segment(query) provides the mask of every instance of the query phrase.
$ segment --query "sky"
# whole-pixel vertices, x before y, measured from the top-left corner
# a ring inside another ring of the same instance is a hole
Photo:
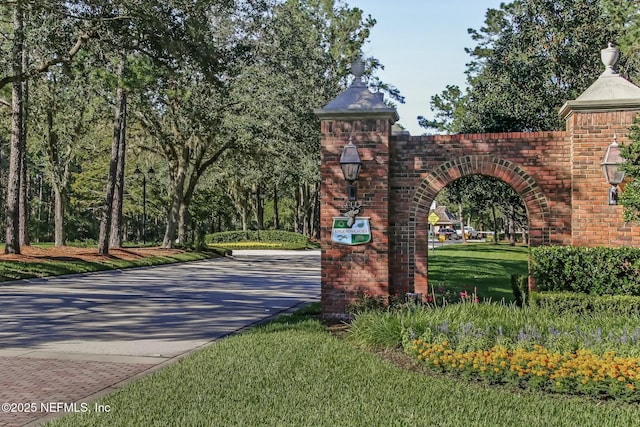
[[[472,58],[464,51],[466,47],[472,48],[476,45],[467,32],[468,28],[480,29],[483,25],[486,11],[490,8],[498,9],[503,0],[346,0],[348,6],[361,8],[365,15],[371,15],[377,22],[371,31],[370,40],[363,48],[364,57],[373,56],[380,60],[385,69],[377,73],[381,80],[397,87],[405,98],[405,104],[398,105],[399,122],[413,135],[422,135],[426,130],[418,126],[416,117],[420,115],[433,118],[433,114],[430,109],[430,100],[432,96],[440,93],[450,84],[458,85],[462,88],[466,86],[465,65]]]

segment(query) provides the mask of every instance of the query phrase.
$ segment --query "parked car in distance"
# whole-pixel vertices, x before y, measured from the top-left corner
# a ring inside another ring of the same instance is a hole
[[[446,227],[438,229],[438,235],[440,236],[444,236],[445,239],[450,239],[448,240],[455,239],[460,239],[460,237],[454,229]]]
[[[464,228],[467,238],[472,239],[477,239],[479,238],[479,234],[477,230],[473,227],[469,226],[465,226]]]

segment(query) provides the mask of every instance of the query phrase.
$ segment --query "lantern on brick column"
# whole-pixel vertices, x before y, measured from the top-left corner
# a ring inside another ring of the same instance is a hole
[[[354,201],[357,199],[356,194],[356,188],[354,182],[358,179],[362,164],[357,148],[353,143],[351,136],[347,145],[343,149],[340,159],[340,164],[344,178],[349,183],[348,192],[349,200]]]
[[[617,136],[614,134],[614,140],[608,147],[604,157],[601,163],[606,180],[612,186],[609,190],[609,205],[617,205],[618,195],[618,191],[617,186],[624,180],[625,173],[620,167],[624,160],[620,154],[620,149],[617,142]]]

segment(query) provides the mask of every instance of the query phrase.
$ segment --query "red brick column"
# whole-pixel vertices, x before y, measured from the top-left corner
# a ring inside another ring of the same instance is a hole
[[[366,293],[386,298],[389,294],[389,209],[388,205],[389,195],[388,179],[389,169],[389,139],[391,122],[389,114],[366,117],[361,112],[355,119],[348,116],[323,117],[321,124],[322,135],[321,142],[321,207],[320,218],[322,254],[321,301],[324,318],[345,318],[349,304],[360,294]],[[357,147],[362,163],[360,177],[356,183],[358,201],[363,205],[359,217],[369,217],[372,236],[371,242],[363,245],[350,246],[331,242],[333,218],[341,215],[348,200],[347,183],[344,179],[339,162],[341,152],[351,137]]]
[[[623,206],[608,204],[608,191],[610,187],[606,180],[600,164],[607,148],[613,141],[615,134],[619,143],[628,142],[629,129],[638,111],[574,111],[567,118],[567,128],[571,135],[572,155],[572,244],[576,246],[617,246],[640,245],[640,226],[623,222]]]

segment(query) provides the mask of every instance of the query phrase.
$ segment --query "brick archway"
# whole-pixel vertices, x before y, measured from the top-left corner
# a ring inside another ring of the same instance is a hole
[[[629,129],[640,109],[640,89],[615,72],[607,62],[606,69],[594,84],[575,100],[566,102],[559,112],[566,124],[565,131],[412,136],[401,130],[392,133],[392,126],[399,118],[397,112],[386,104],[382,93],[371,93],[362,79],[362,64],[353,68],[355,78],[348,88],[322,108],[314,111],[321,122],[321,197],[320,220],[322,253],[321,302],[324,317],[345,318],[349,303],[357,299],[357,291],[363,289],[380,296],[413,292],[427,293],[427,249],[428,235],[427,218],[432,201],[440,190],[453,181],[467,175],[480,174],[498,178],[510,185],[522,197],[528,214],[531,245],[555,244],[562,245],[603,246],[640,245],[640,226],[622,222],[622,206],[608,204],[609,185],[603,177],[600,164],[606,150],[616,135],[620,142],[627,142]],[[331,241],[333,218],[341,215],[348,198],[339,163],[341,151],[349,139],[353,139],[360,153],[362,168],[357,184],[363,215],[370,218],[370,244],[351,246]]]
[[[500,179],[512,187],[521,197],[526,208],[530,231],[530,244],[536,246],[549,242],[549,232],[547,224],[550,213],[549,203],[540,185],[520,166],[508,160],[489,155],[467,155],[445,162],[434,168],[422,181],[415,192],[411,204],[408,228],[409,234],[413,236],[414,244],[408,246],[408,259],[415,261],[409,265],[407,281],[414,282],[415,292],[426,292],[428,283],[428,261],[427,257],[428,241],[428,224],[427,219],[431,205],[437,194],[450,183],[465,176],[474,175],[483,175]]]

